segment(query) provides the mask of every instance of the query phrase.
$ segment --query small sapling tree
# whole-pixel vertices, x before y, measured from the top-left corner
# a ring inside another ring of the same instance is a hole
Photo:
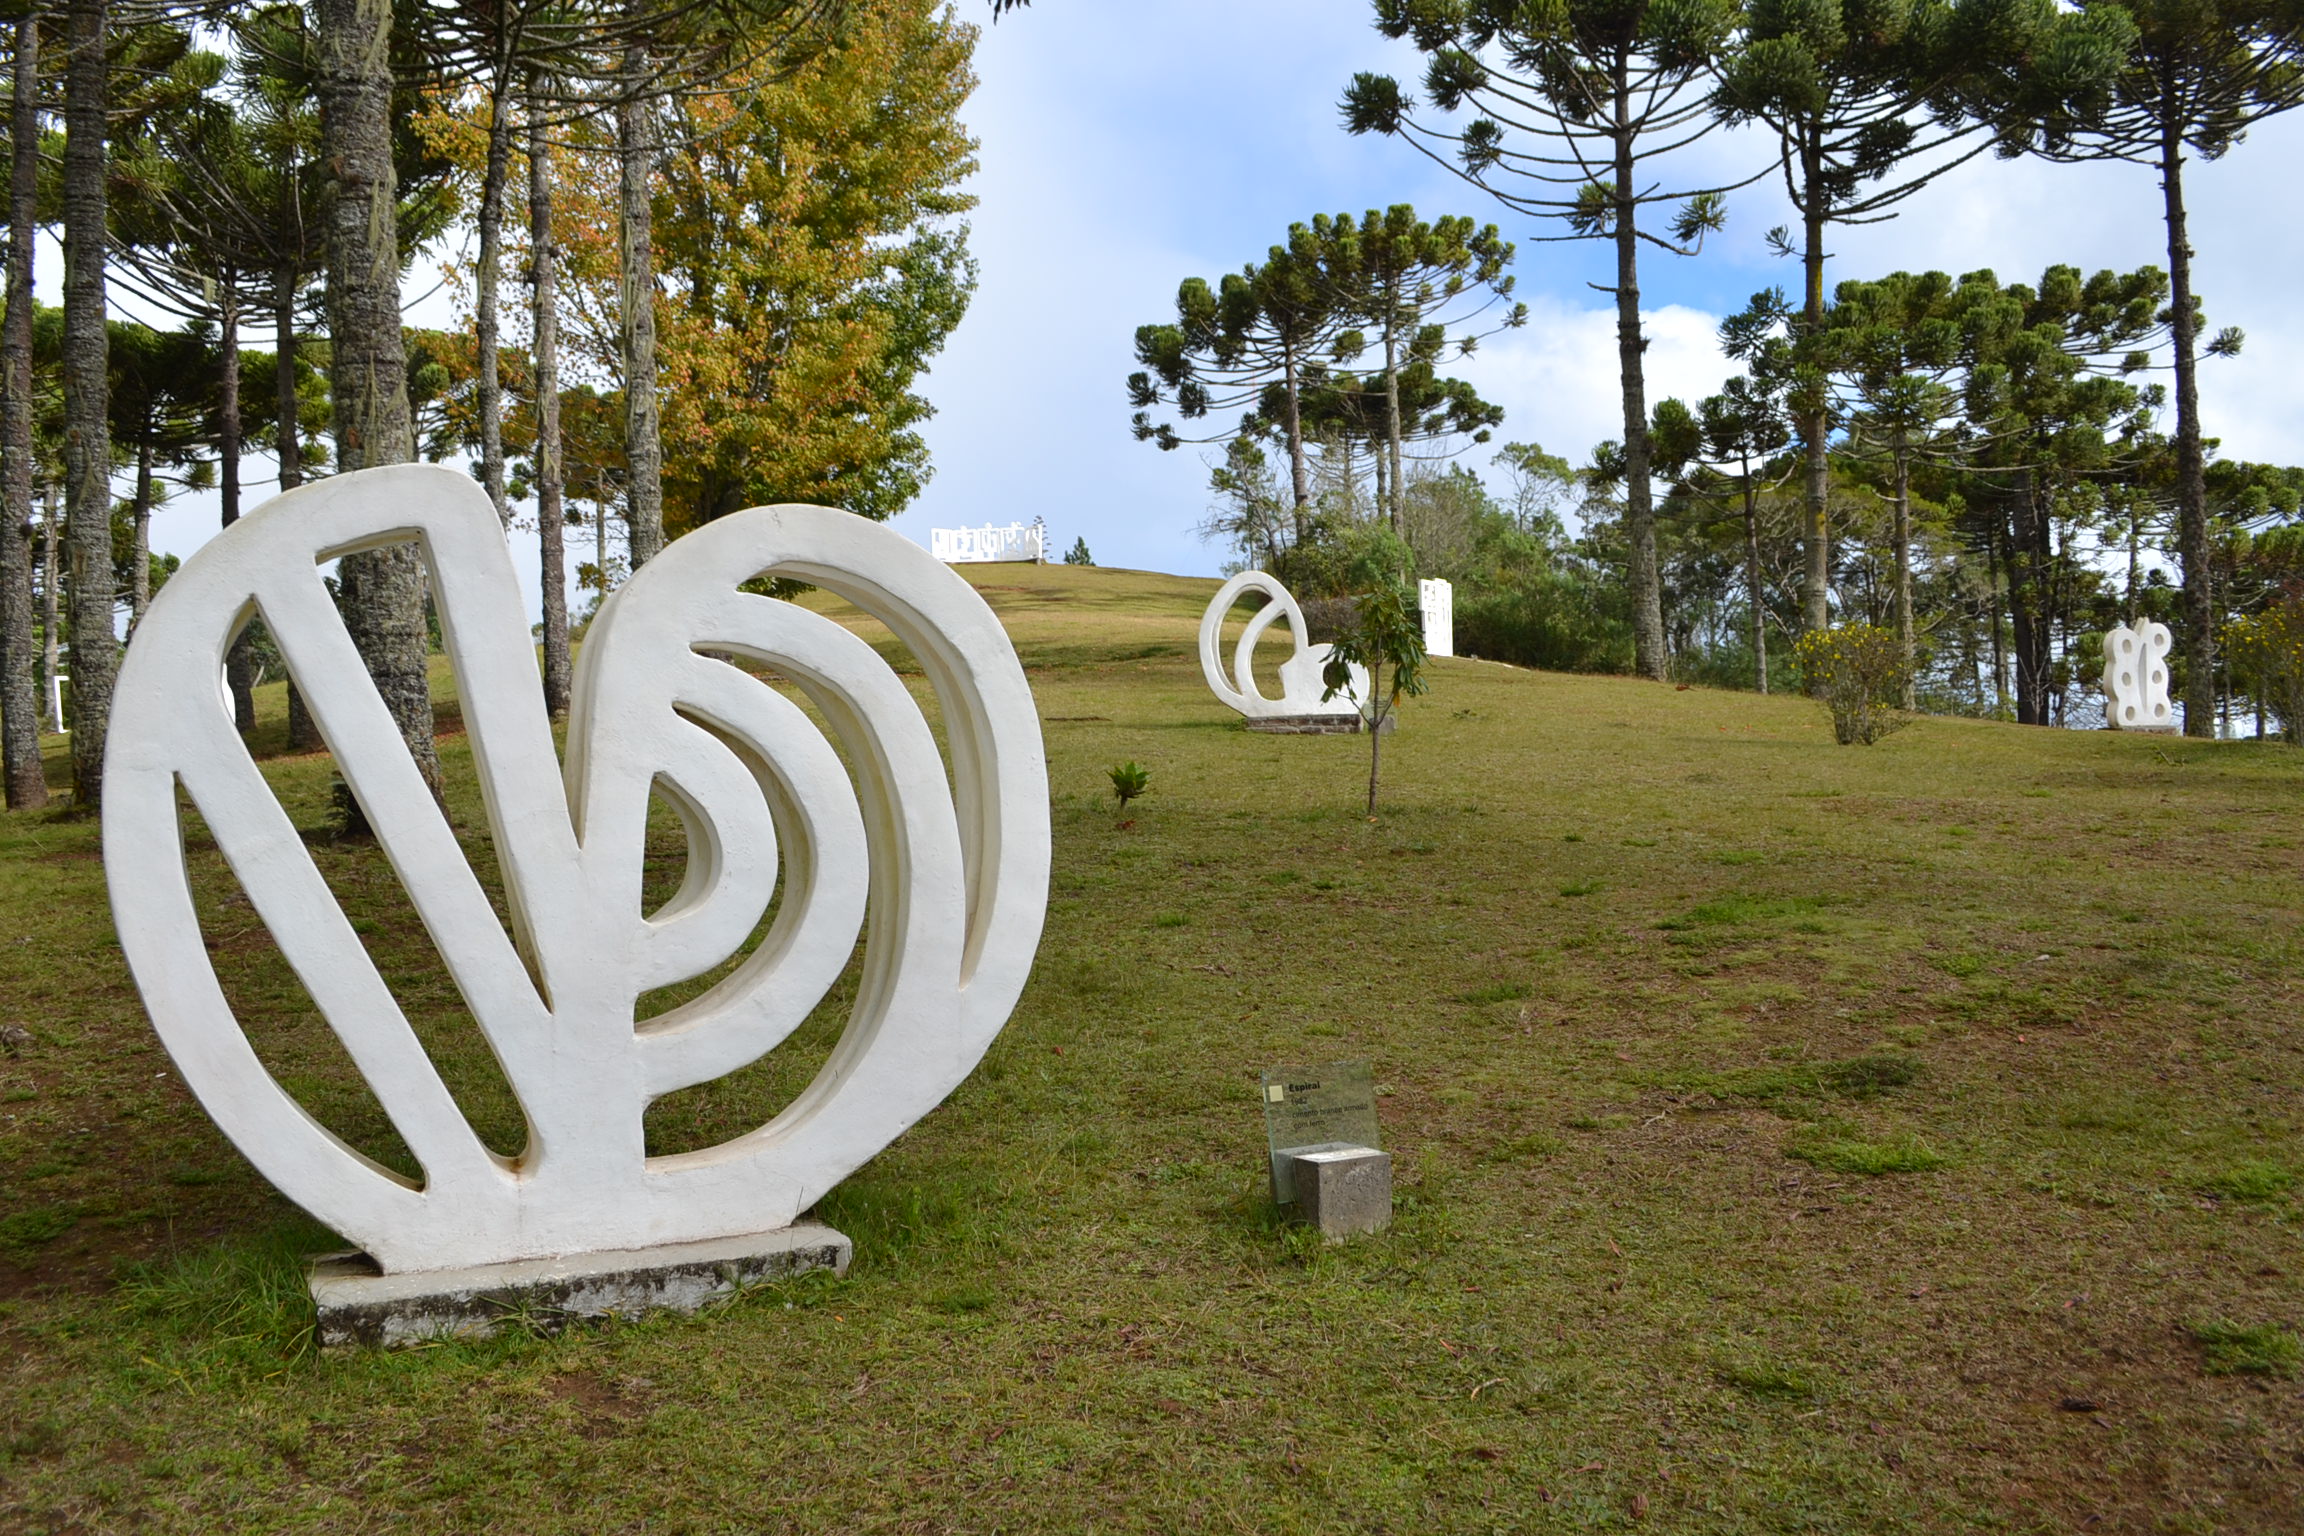
[[[1396,568],[1385,572],[1379,583],[1355,597],[1356,613],[1352,623],[1333,641],[1323,674],[1325,700],[1351,688],[1351,667],[1365,668],[1368,678],[1367,697],[1357,701],[1372,747],[1367,809],[1372,817],[1376,812],[1380,782],[1381,741],[1384,725],[1395,713],[1400,699],[1427,691],[1423,670],[1426,655],[1422,629],[1413,591]]]
[[[1149,770],[1133,760],[1111,766],[1108,771],[1113,791],[1119,803],[1120,812],[1124,815],[1131,800],[1145,793],[1149,786]]]
[[[1075,543],[1063,557],[1063,564],[1087,567],[1095,563],[1083,536],[1076,538]]]

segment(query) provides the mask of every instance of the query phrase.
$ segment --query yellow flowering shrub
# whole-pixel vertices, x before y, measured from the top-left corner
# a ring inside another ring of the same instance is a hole
[[[1908,669],[1897,636],[1888,629],[1859,622],[1803,634],[1794,647],[1793,658],[1809,688],[1830,710],[1838,743],[1870,745],[1907,723],[1909,718],[1899,706]]]
[[[2290,740],[2298,740],[2304,731],[2304,596],[2292,596],[2273,607],[2234,622],[2224,632],[2224,646],[2233,676],[2280,717]]]

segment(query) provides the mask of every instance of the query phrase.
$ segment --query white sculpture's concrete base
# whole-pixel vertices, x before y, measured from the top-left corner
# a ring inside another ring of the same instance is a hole
[[[1245,717],[1244,724],[1249,731],[1272,734],[1359,734],[1365,728],[1361,715],[1354,713],[1346,715],[1300,715]],[[1397,716],[1387,715],[1380,728],[1380,734],[1388,734],[1396,728]]]
[[[828,1226],[804,1221],[778,1231],[637,1250],[592,1252],[566,1257],[484,1265],[455,1270],[382,1273],[364,1254],[338,1254],[315,1261],[308,1283],[318,1310],[318,1332],[324,1347],[363,1344],[391,1348],[446,1338],[485,1336],[509,1320],[550,1331],[579,1320],[613,1316],[628,1319],[661,1309],[689,1313],[746,1285],[826,1269],[842,1275],[852,1258],[852,1241]]]

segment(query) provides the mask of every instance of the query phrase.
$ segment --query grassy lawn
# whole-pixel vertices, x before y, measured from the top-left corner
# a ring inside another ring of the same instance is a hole
[[[1057,856],[1046,939],[1023,1005],[974,1078],[819,1208],[857,1241],[853,1272],[751,1291],[700,1317],[379,1355],[312,1352],[300,1257],[332,1244],[245,1165],[185,1092],[150,1032],[111,938],[93,827],[55,814],[0,820],[0,1021],[29,1029],[0,1075],[0,1530],[1049,1531],[2271,1532],[2304,1529],[2303,956],[2299,948],[2304,752],[1928,719],[1870,749],[1838,748],[1815,704],[1445,660],[1386,748],[1385,814],[1364,818],[1365,740],[1248,735],[1205,691],[1192,635],[1211,583],[1104,570],[998,567],[975,573],[1019,643],[1046,723]],[[1276,1221],[1264,1198],[1258,1068],[1350,1056],[1373,1061],[1400,1190],[1390,1233],[1331,1249]],[[499,1147],[517,1140],[518,1112],[376,851],[329,838],[329,763],[283,756],[276,689],[258,745],[269,774],[476,1125]],[[407,1156],[198,830],[190,842],[213,953],[261,1054],[322,1121],[387,1163]],[[760,1122],[808,1079],[838,1029],[841,994],[767,1062],[651,1111],[658,1150],[706,1144]],[[445,708],[457,817],[487,867],[467,753]],[[1103,770],[1131,757],[1154,785],[1118,824]],[[651,856],[667,889],[681,860],[668,823]]]

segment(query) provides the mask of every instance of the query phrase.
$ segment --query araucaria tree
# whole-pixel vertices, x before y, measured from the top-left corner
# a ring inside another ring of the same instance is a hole
[[[1319,215],[1310,223],[1291,224],[1286,244],[1272,246],[1266,260],[1227,274],[1213,287],[1199,276],[1185,279],[1178,289],[1175,320],[1138,327],[1135,356],[1141,368],[1127,379],[1135,436],[1171,450],[1184,441],[1172,424],[1153,422],[1150,410],[1171,402],[1185,420],[1203,419],[1212,412],[1247,408],[1242,430],[1252,433],[1265,423],[1258,414],[1268,387],[1277,385],[1277,426],[1288,451],[1293,515],[1298,542],[1308,536],[1312,491],[1302,407],[1304,390],[1351,319],[1331,278],[1340,230],[1351,229],[1349,217]]]
[[[1499,324],[1506,329],[1525,323],[1525,305],[1509,305],[1514,280],[1505,272],[1516,251],[1493,224],[1481,226],[1468,216],[1445,216],[1427,223],[1408,204],[1396,204],[1382,211],[1368,210],[1356,228],[1344,223],[1332,251],[1332,281],[1346,296],[1347,309],[1374,328],[1381,399],[1384,511],[1395,536],[1403,533],[1406,482],[1403,453],[1411,419],[1404,408],[1403,379],[1413,367],[1430,371],[1452,346],[1459,357],[1472,353],[1480,337],[1468,333],[1450,341],[1449,326],[1470,320],[1498,302],[1509,304]],[[1338,341],[1346,355],[1356,354],[1367,342],[1350,332]]]
[[[2183,711],[2185,733],[2205,737],[2215,732],[2216,662],[2205,447],[2199,413],[2197,367],[2200,343],[2182,173],[2187,153],[2213,161],[2239,142],[2251,124],[2304,102],[2304,4],[2290,0],[2080,0],[2083,15],[2133,25],[2136,41],[2110,82],[2109,104],[2091,111],[2092,102],[2047,118],[2029,142],[2042,153],[2060,159],[2120,159],[2151,166],[2160,174],[2166,229],[2176,415],[2174,482],[2182,579]],[[2225,351],[2237,347],[2236,331],[2219,338]]]
[[[1776,131],[1785,190],[1802,223],[1797,237],[1777,230],[1772,242],[1802,261],[1801,303],[1790,318],[1804,369],[1815,365],[1803,354],[1826,320],[1825,241],[1831,225],[1880,222],[1939,175],[2021,130],[2023,122],[2095,99],[2120,62],[2129,35],[2116,10],[2075,16],[2034,0],[1822,0],[1756,0],[1720,64],[1716,107],[1728,122],[1758,122]],[[1802,617],[1808,630],[1830,625],[1831,560],[1827,507],[1831,424],[1825,392],[1801,390],[1792,421],[1804,457]]]
[[[1361,73],[1346,92],[1343,115],[1350,131],[1397,134],[1514,209],[1565,220],[1569,239],[1605,239],[1614,245],[1624,459],[1636,665],[1643,676],[1663,678],[1667,661],[1654,525],[1638,265],[1641,244],[1691,254],[1723,218],[1720,186],[1664,190],[1651,166],[1703,136],[1715,123],[1703,73],[1727,43],[1738,12],[1733,0],[1570,0],[1540,7],[1497,0],[1376,0],[1379,31],[1411,41],[1428,59],[1423,93],[1442,113],[1471,113],[1460,127],[1435,126],[1414,116],[1410,96],[1392,77]],[[1665,235],[1641,225],[1642,210],[1663,201],[1679,205]]]

